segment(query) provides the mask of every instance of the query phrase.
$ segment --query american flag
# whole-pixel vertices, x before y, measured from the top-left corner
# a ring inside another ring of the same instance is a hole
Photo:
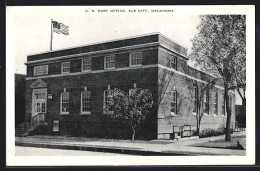
[[[69,26],[64,25],[63,23],[59,23],[56,21],[52,21],[53,27],[53,32],[55,32],[59,34],[69,35]]]

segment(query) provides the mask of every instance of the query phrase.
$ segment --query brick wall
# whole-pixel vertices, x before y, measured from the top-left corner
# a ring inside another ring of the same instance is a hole
[[[41,79],[47,83],[48,94],[52,94],[52,99],[47,101],[47,119],[48,123],[47,132],[52,135],[52,119],[60,119],[60,134],[63,135],[93,136],[99,136],[113,134],[113,131],[118,131],[118,127],[111,121],[107,117],[103,115],[103,92],[107,89],[107,85],[111,85],[111,89],[115,88],[119,88],[126,91],[133,87],[133,83],[137,83],[137,87],[150,89],[153,95],[154,105],[151,114],[146,122],[137,134],[137,138],[156,138],[157,110],[156,103],[157,105],[157,93],[158,68],[148,68],[144,69],[140,68],[139,69],[120,71],[114,71],[98,73],[91,73],[79,75],[49,78]],[[80,115],[80,94],[84,89],[85,85],[91,91],[92,97],[92,108],[91,115]],[[60,115],[60,95],[64,88],[70,93],[70,115]],[[27,80],[26,87],[26,108],[27,118],[30,118],[31,112],[31,102],[32,90],[29,86],[36,80]],[[120,127],[119,131],[122,137],[128,138],[132,134],[128,134],[129,127],[126,123]]]
[[[48,65],[48,75],[62,74],[61,73],[61,63],[64,62],[71,62],[70,71],[72,73],[81,72],[82,59],[84,59],[84,57],[79,58],[81,59],[70,59],[59,61],[58,61],[51,63],[42,63],[42,65]],[[145,49],[136,49],[136,51],[141,51],[142,53],[142,65],[146,65],[157,64],[158,62],[158,52],[157,48],[147,48]],[[122,68],[129,67],[129,56],[130,52],[117,52],[109,54],[111,55],[115,54],[116,58],[115,60],[116,64],[116,68]],[[100,55],[102,56],[89,56],[92,57],[92,68],[91,66],[92,71],[100,70],[104,70],[104,55]],[[39,62],[35,65],[28,65],[27,68],[27,77],[33,77],[34,71],[34,66],[39,66]]]
[[[46,130],[48,134],[52,134],[52,123],[53,119],[60,119],[60,135],[67,135],[95,137],[131,138],[131,132],[127,123],[117,123],[103,115],[103,92],[107,89],[107,85],[111,85],[112,89],[116,87],[126,91],[133,87],[133,83],[137,83],[137,87],[150,89],[153,95],[154,105],[151,113],[146,122],[137,131],[137,138],[160,138],[161,133],[172,132],[173,126],[182,126],[185,124],[196,125],[196,116],[192,114],[192,88],[194,81],[199,85],[204,84],[195,79],[191,79],[190,76],[204,81],[210,79],[210,76],[200,71],[195,70],[187,65],[187,58],[180,55],[181,54],[186,55],[188,50],[158,34],[153,35],[110,42],[82,47],[74,48],[28,56],[28,61],[36,60],[83,53],[123,47],[128,46],[158,42],[167,47],[179,53],[173,52],[165,47],[154,45],[152,47],[129,49],[125,50],[123,49],[107,53],[101,53],[89,56],[92,60],[91,71],[101,71],[85,73],[81,72],[81,60],[88,56],[78,56],[67,59],[60,59],[56,61],[49,61],[27,65],[27,77],[33,77],[33,67],[40,65],[48,65],[48,75],[57,75],[54,77],[42,78],[47,84],[48,94],[52,94],[52,100],[47,101],[47,112],[48,125]],[[212,98],[209,98],[209,116],[203,116],[201,123],[201,130],[205,128],[216,128],[225,125],[226,117],[221,117],[221,95],[223,90],[215,88],[209,89],[209,97],[211,97],[212,91],[218,91],[218,116],[213,116],[213,103]],[[80,115],[80,94],[84,89],[85,85],[92,93],[92,108],[91,115]],[[64,88],[70,93],[70,115],[60,115],[60,95]],[[31,118],[32,98],[32,90],[30,86],[36,79],[26,81],[26,119]],[[142,67],[133,68],[129,67],[129,53],[135,51],[142,51]],[[170,116],[170,103],[169,94],[174,88],[177,92],[177,112],[176,116]],[[109,54],[115,55],[116,70],[104,71],[104,57]],[[150,68],[145,68],[145,66],[153,64],[159,64],[169,69],[173,57],[177,57],[177,68],[174,72],[154,66]],[[70,61],[71,65],[70,74],[77,73],[73,75],[61,75],[61,62]],[[231,125],[234,124],[234,110],[235,99],[232,93],[232,116]],[[218,80],[217,85],[221,85],[224,83]],[[120,70],[123,68],[127,70]]]
[[[158,138],[162,138],[162,133],[172,132],[173,126],[194,125],[196,126],[196,115],[192,115],[193,106],[192,99],[193,89],[193,85],[194,81],[181,75],[159,68],[159,72],[158,76],[159,82],[158,93],[158,97],[160,104],[158,107]],[[226,122],[226,116],[224,117],[220,114],[222,114],[221,102],[222,104],[222,96],[223,90],[218,89],[215,87],[209,90],[209,115],[202,116],[201,125],[201,131],[205,128],[212,128],[216,129],[220,127],[225,126]],[[170,111],[170,91],[174,90],[174,86],[177,93],[177,116],[171,116]],[[212,94],[213,90],[218,92],[218,115],[214,116],[213,113],[213,103]],[[231,125],[234,125],[235,121],[235,98],[234,94],[230,94],[232,97],[232,114]],[[200,88],[202,83],[196,81]]]

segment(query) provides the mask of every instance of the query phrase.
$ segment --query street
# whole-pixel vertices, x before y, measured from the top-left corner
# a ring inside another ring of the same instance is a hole
[[[86,151],[72,150],[54,149],[42,148],[28,147],[16,146],[15,149],[15,155],[18,156],[128,156],[130,155],[122,154],[111,153],[97,152]]]

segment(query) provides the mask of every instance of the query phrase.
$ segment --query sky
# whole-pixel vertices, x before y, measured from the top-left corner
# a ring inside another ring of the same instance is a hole
[[[117,39],[156,32],[159,32],[184,46],[190,50],[191,46],[191,40],[197,32],[196,26],[198,25],[199,21],[198,16],[186,16],[164,15],[158,15],[154,16],[146,15],[125,15],[120,14],[116,15],[81,16],[58,16],[54,15],[50,16],[16,16],[14,21],[15,67],[15,72],[17,73],[26,74],[26,66],[24,65],[28,54],[40,53],[50,50],[51,24],[51,19],[69,26],[69,35],[67,36],[60,34],[53,33],[53,50],[67,48],[105,41]]]
[[[39,7],[37,8],[19,8],[11,9],[16,12],[13,19],[14,56],[14,67],[15,73],[26,74],[26,65],[23,64],[27,61],[27,55],[32,54],[50,51],[51,29],[51,19],[69,26],[69,36],[53,33],[52,49],[55,50],[79,46],[106,41],[156,32],[159,32],[187,48],[188,48],[188,54],[190,53],[192,44],[191,39],[199,32],[196,28],[200,22],[199,15],[180,15],[173,13],[152,13],[139,12],[134,14],[120,12],[116,13],[108,12],[97,12],[98,8],[94,8],[95,12],[85,12],[84,10],[92,11],[92,7],[85,8],[79,12],[74,10],[74,12],[63,10],[64,8],[57,7],[52,9]],[[193,64],[189,60],[189,64]],[[241,103],[239,99],[237,103]],[[108,11],[112,9],[111,7]]]

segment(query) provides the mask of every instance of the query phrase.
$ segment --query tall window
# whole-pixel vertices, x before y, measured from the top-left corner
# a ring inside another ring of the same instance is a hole
[[[193,91],[194,91],[193,94],[193,113],[196,114],[197,114],[197,110],[198,112],[197,108],[198,94],[198,89],[195,85]]]
[[[204,103],[203,106],[203,113],[209,115],[209,102],[208,104],[209,98],[208,99],[209,96],[208,91],[207,89],[204,93],[203,102]]]
[[[89,91],[85,90],[87,91],[82,91],[81,94],[81,114],[90,114],[91,112],[91,91]]]
[[[69,114],[69,98],[70,100],[69,92],[62,92],[61,95],[61,105],[60,103],[61,108],[60,111],[61,109],[61,114]]]
[[[89,57],[87,58],[82,60],[82,71],[90,71],[91,69],[91,57]]]
[[[172,57],[171,66],[171,68],[176,69],[177,69],[177,58],[176,57]]]
[[[142,52],[133,52],[131,53],[130,54],[130,66],[142,65]]]
[[[215,115],[218,115],[218,95],[216,91],[214,91],[213,94],[213,102],[214,110],[213,111]]]
[[[108,103],[108,97],[111,95],[113,95],[113,90],[105,90],[104,93],[104,106],[105,108]]]
[[[70,62],[63,62],[61,68],[61,73],[70,73]]]
[[[103,108],[107,108],[106,107],[108,104],[108,99],[110,95],[113,95],[114,91],[110,89],[110,85],[108,85],[108,89],[104,91],[104,95]],[[111,113],[113,110],[110,110]]]
[[[42,66],[35,66],[34,69],[34,75],[44,75],[48,74],[48,65],[44,65]]]
[[[175,91],[171,91],[170,99],[171,107],[170,112],[171,110],[171,115],[176,115],[177,113],[176,106],[177,108],[177,92]]]
[[[115,56],[113,55],[111,56],[106,56],[105,59],[105,69],[111,68],[115,68]]]
[[[108,103],[108,99],[109,93],[110,90],[105,90],[104,93],[104,105],[103,103],[105,109],[105,107],[106,107]]]
[[[223,93],[222,96],[222,116],[225,116],[225,98]]]

